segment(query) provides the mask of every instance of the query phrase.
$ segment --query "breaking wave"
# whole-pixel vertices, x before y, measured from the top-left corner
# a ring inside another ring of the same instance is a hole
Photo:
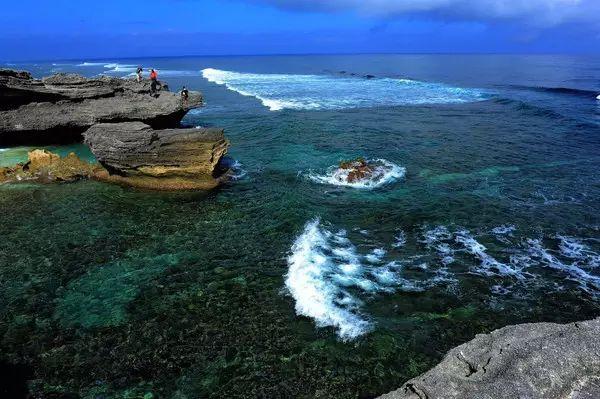
[[[76,66],[83,67],[102,66],[103,66],[107,64],[103,62],[84,62],[79,64]]]
[[[136,71],[137,67],[136,65],[130,64],[111,63],[104,65],[104,69],[109,69],[104,73],[133,73]]]
[[[318,218],[306,224],[304,230],[292,246],[285,283],[289,292],[294,299],[296,313],[313,319],[318,327],[334,327],[339,337],[345,341],[356,339],[373,329],[373,322],[360,310],[364,301],[360,298],[380,293],[390,293],[396,290],[413,291],[422,291],[427,285],[421,282],[408,280],[400,276],[401,266],[398,262],[388,262],[385,258],[388,252],[382,248],[376,248],[365,254],[361,254],[349,238],[345,230],[340,230],[335,233],[323,227]]]
[[[76,65],[80,67],[102,67],[106,70],[102,73],[109,74],[113,74],[117,75],[121,74],[124,76],[135,76],[138,65],[132,64],[128,64],[100,62],[86,62]],[[169,77],[192,76],[196,76],[197,72],[189,70],[164,70],[154,67],[154,68],[158,73],[160,77]],[[144,72],[146,75],[150,71],[151,67],[144,67]]]
[[[335,231],[316,219],[308,222],[292,246],[285,283],[289,292],[294,299],[296,313],[313,319],[318,327],[333,327],[344,342],[355,339],[373,330],[375,322],[363,309],[365,303],[378,295],[391,294],[399,291],[410,292],[422,292],[437,286],[457,287],[463,281],[469,286],[474,278],[488,283],[491,296],[526,295],[533,290],[550,290],[563,289],[569,281],[575,284],[573,288],[582,290],[594,297],[600,295],[600,254],[594,240],[561,235],[556,235],[533,239],[524,237],[512,241],[495,241],[489,231],[476,234],[457,226],[423,226],[410,235],[400,229],[385,242],[379,242],[367,232],[358,228],[352,230],[360,235],[351,236],[344,230]],[[398,249],[407,245],[413,249],[416,243],[421,252],[411,256],[399,255]],[[498,227],[498,233],[507,236],[518,230],[516,226],[508,224]],[[361,242],[358,247],[352,241]]]
[[[323,184],[356,188],[361,189],[375,189],[394,182],[404,177],[406,173],[405,168],[383,159],[375,159],[366,161],[373,166],[373,171],[368,177],[360,178],[353,180],[348,179],[351,170],[342,168],[338,166],[332,166],[323,174],[317,174],[313,172],[308,172],[308,178],[315,182]]]
[[[273,112],[285,109],[310,110],[362,108],[427,104],[442,104],[465,103],[485,100],[490,96],[479,89],[460,88],[438,83],[432,83],[403,79],[382,78],[374,79],[363,79],[355,77],[338,77],[325,75],[261,74],[235,72],[209,68],[202,70],[203,77],[211,82],[222,85],[244,96],[250,96],[258,99]]]

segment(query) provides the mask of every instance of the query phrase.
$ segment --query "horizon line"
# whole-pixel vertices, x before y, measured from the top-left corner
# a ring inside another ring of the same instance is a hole
[[[600,56],[600,52],[596,53],[588,52],[574,52],[570,53],[564,52],[355,52],[310,52],[306,53],[261,53],[255,54],[251,53],[229,54],[197,54],[175,55],[149,55],[124,57],[120,56],[114,57],[102,57],[94,58],[90,57],[68,58],[43,59],[1,60],[4,65],[9,65],[12,63],[29,63],[59,61],[95,61],[118,60],[143,59],[180,58],[207,58],[212,57],[216,58],[237,57],[273,57],[280,56],[284,57],[288,56],[350,56],[373,55],[461,55],[465,56],[470,55],[476,56],[493,55],[545,56]]]

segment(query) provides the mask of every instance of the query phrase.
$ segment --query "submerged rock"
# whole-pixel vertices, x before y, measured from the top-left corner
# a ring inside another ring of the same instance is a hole
[[[3,183],[25,181],[36,181],[44,183],[55,182],[70,182],[82,179],[92,178],[96,173],[102,173],[103,169],[101,166],[91,164],[82,160],[72,153],[62,158],[58,155],[44,150],[35,150],[28,153],[28,162],[11,167],[0,168],[0,184]]]
[[[440,364],[428,372],[406,383],[401,389],[381,397],[381,399],[399,399],[504,398],[545,398],[549,399],[566,398],[592,399],[600,397],[600,319],[563,325],[548,323],[525,324],[506,327],[485,335],[479,335],[473,340],[451,350]]]
[[[114,123],[96,124],[85,133],[85,141],[101,164],[106,168],[107,172],[97,178],[103,180],[143,188],[163,190],[194,189],[208,189],[217,186],[222,179],[218,166],[220,160],[226,154],[229,144],[225,137],[222,129],[203,129],[197,128],[156,130],[142,122]]]
[[[0,70],[0,145],[34,145],[54,143],[76,142],[81,140],[82,133],[95,123],[141,121],[155,128],[176,127],[187,111],[202,104],[201,93],[190,91],[187,103],[183,103],[178,93],[162,91],[157,95],[151,95],[150,82],[144,81],[139,83],[134,80],[111,77],[86,78],[75,74],[58,74],[40,80],[32,78],[29,73],[9,70]]]

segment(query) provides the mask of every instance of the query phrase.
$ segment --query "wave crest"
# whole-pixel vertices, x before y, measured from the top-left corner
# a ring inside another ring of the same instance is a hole
[[[407,79],[380,78],[376,79],[363,79],[355,77],[341,77],[324,75],[262,74],[237,72],[209,68],[202,70],[203,77],[209,81],[226,87],[244,96],[254,97],[261,101],[263,105],[273,111],[286,109],[303,110],[315,110],[361,108],[368,108],[380,106],[394,106],[428,104],[443,104],[472,102],[486,100],[489,96],[481,90],[454,87],[438,83],[421,82]]]
[[[307,223],[302,233],[296,240],[292,247],[292,252],[288,259],[288,271],[285,282],[287,289],[295,301],[296,313],[313,319],[318,327],[334,327],[342,340],[347,341],[355,339],[369,332],[374,325],[361,311],[362,302],[360,295],[368,297],[378,293],[393,292],[398,289],[406,291],[421,291],[427,286],[422,283],[408,280],[400,276],[401,266],[396,262],[385,262],[387,252],[382,248],[376,248],[366,254],[361,254],[348,237],[345,229],[334,233],[322,226],[318,218]]]

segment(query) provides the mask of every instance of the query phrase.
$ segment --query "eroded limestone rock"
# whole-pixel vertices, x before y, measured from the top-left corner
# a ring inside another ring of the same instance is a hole
[[[471,341],[451,350],[439,365],[421,376],[410,381],[397,391],[384,395],[381,399],[537,399],[585,399],[600,398],[600,319],[563,325],[548,323],[525,324],[506,327],[484,335],[479,335]]]
[[[94,165],[82,160],[73,153],[61,158],[59,155],[43,150],[35,150],[28,153],[28,162],[11,167],[0,168],[0,183],[16,182],[23,181],[35,181],[43,183],[58,182],[70,182],[82,179],[87,179],[91,178],[96,174],[102,172],[103,168],[99,165]]]
[[[190,189],[206,189],[216,187],[222,180],[218,166],[220,160],[226,154],[229,144],[225,137],[222,129],[200,129],[196,128],[156,130],[145,124],[138,122],[112,124],[98,124],[91,127],[85,134],[85,141],[101,164],[106,168],[107,172],[102,178],[104,180],[142,188],[165,190]]]
[[[155,128],[176,127],[188,110],[202,105],[202,97],[200,93],[191,91],[187,103],[183,102],[178,93],[162,91],[156,96],[150,94],[150,81],[144,81],[139,83],[132,79],[123,79],[104,76],[90,79],[74,74],[57,74],[41,80],[33,79],[29,73],[7,70],[0,70],[0,145],[35,145],[53,143],[79,142],[83,132],[96,123],[134,121],[141,121]]]

